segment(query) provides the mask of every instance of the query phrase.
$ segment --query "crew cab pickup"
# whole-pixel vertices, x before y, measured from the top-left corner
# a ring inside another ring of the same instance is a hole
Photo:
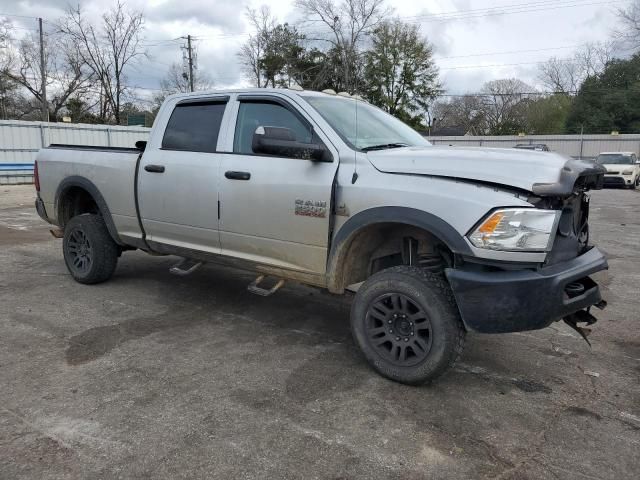
[[[554,153],[509,149],[437,147],[397,119],[356,97],[290,89],[245,89],[169,96],[159,111],[148,142],[138,142],[135,149],[53,145],[38,152],[36,167],[37,211],[63,239],[63,256],[70,274],[81,284],[104,282],[113,275],[119,255],[131,249],[182,257],[172,272],[187,275],[203,262],[221,262],[257,272],[257,279],[248,288],[257,294],[270,295],[288,280],[325,288],[336,295],[354,291],[350,322],[354,340],[374,370],[397,381],[415,385],[438,377],[458,359],[467,332],[498,333],[540,329],[562,319],[582,333],[579,324],[596,322],[589,309],[606,305],[591,275],[608,267],[604,255],[589,243],[589,190],[602,187],[604,169],[593,162],[575,161]]]

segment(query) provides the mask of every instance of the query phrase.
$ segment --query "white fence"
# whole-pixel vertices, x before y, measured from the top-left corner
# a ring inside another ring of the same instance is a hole
[[[39,149],[53,143],[106,146],[133,147],[137,140],[148,140],[150,129],[142,127],[34,122],[5,120],[0,122],[0,184],[13,183],[31,183],[33,179],[33,162]],[[602,151],[632,151],[640,154],[640,134],[624,135],[583,135],[507,136],[478,136],[427,137],[435,145],[478,146],[504,148],[512,148],[518,144],[546,144],[551,150],[577,158],[594,158]]]
[[[518,144],[546,144],[552,150],[575,158],[592,159],[602,152],[609,151],[629,151],[640,153],[640,134],[626,134],[622,135],[550,135],[528,136],[463,136],[427,137],[434,145],[475,146],[502,148],[512,148]]]
[[[15,183],[33,183],[33,163],[39,149],[53,143],[123,147],[133,147],[138,140],[148,140],[150,128],[104,125],[76,124],[3,120],[0,124],[0,184]]]

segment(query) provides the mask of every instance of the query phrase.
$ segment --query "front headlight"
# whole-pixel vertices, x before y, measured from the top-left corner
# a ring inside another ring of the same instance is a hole
[[[624,175],[631,175],[633,174],[633,170],[626,170],[621,173]]]
[[[496,250],[517,251],[547,251],[551,249],[560,213],[559,211],[552,210],[507,208],[494,211],[490,214],[480,224],[469,236],[469,240],[477,247]]]

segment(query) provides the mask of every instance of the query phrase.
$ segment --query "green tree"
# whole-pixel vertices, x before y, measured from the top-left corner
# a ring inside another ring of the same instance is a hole
[[[296,74],[301,66],[301,62],[304,56],[304,47],[301,45],[305,37],[299,33],[296,28],[285,23],[278,25],[264,33],[265,37],[264,42],[264,52],[259,61],[260,66],[266,79],[266,87],[270,83],[272,87],[279,86],[287,87],[292,85],[295,80]]]
[[[418,26],[395,20],[383,23],[375,28],[371,36],[371,49],[365,53],[365,95],[369,101],[415,127],[421,127],[424,120],[424,113],[439,91],[438,71],[433,60],[432,46],[420,33]]]
[[[100,118],[91,112],[93,106],[89,104],[86,100],[79,96],[75,96],[68,99],[65,105],[65,114],[70,117],[73,123],[86,123],[93,124],[102,123]]]
[[[626,61],[618,59],[611,61],[600,75],[588,77],[583,83],[575,99],[567,120],[567,133],[578,133],[584,128],[584,133],[608,133],[612,131],[618,131],[622,133],[640,133],[640,54],[636,54]]]
[[[301,57],[298,62],[298,66],[294,74],[297,83],[305,89],[321,91],[325,89],[332,89],[338,92],[348,90],[344,80],[341,61],[342,62],[343,54],[339,51],[339,47],[332,47],[325,51],[319,49],[315,48],[304,50]],[[358,77],[358,84],[363,83],[360,77]]]
[[[528,134],[540,135],[545,134],[560,134],[564,132],[567,118],[572,106],[572,99],[569,95],[561,94],[547,96],[528,101],[525,110],[525,129]]]

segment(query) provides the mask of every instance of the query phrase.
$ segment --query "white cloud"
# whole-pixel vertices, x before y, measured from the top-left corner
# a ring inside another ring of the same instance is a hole
[[[487,15],[499,8],[507,12],[523,2],[515,0],[444,0],[429,2],[429,6],[410,0],[388,0],[396,13],[408,21],[420,23],[422,31],[434,45],[444,87],[452,93],[477,91],[485,81],[498,78],[517,77],[533,85],[537,84],[537,63],[553,55],[560,56],[571,54],[571,48],[559,48],[608,39],[615,25],[613,6],[582,0],[548,2],[532,1],[529,10],[539,6],[537,11],[500,15]],[[220,88],[245,84],[237,57],[239,46],[246,40],[249,28],[244,15],[245,6],[258,7],[266,1],[260,0],[128,0],[127,5],[144,11],[146,19],[146,40],[150,57],[128,72],[128,82],[136,86],[156,88],[172,62],[182,62],[181,40],[173,40],[188,34],[195,35],[200,71],[207,73]],[[0,12],[42,17],[52,22],[63,15],[68,0],[0,0]],[[271,0],[268,4],[279,20],[291,22],[300,17],[291,0]],[[81,3],[91,18],[98,19],[108,3],[104,0],[86,0]],[[36,28],[35,20],[12,17],[14,24],[23,28]],[[575,5],[570,8],[557,8],[562,5]],[[454,19],[450,18],[451,12],[457,12]],[[449,14],[444,20],[442,14]]]

